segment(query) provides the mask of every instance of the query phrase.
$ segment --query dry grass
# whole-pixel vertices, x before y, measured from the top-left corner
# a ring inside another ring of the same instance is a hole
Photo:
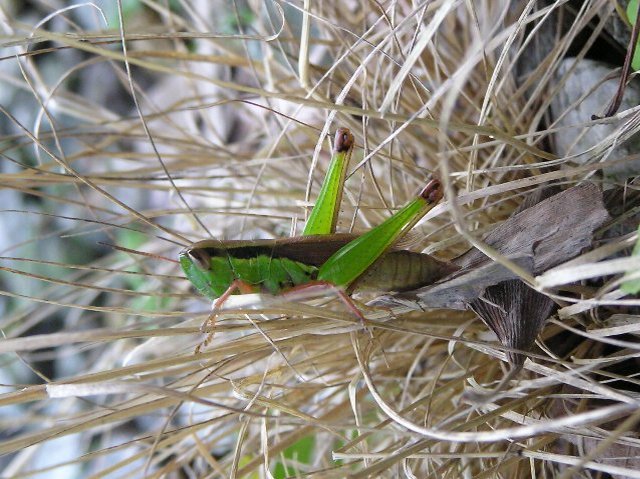
[[[548,61],[525,81],[518,76],[518,62],[527,64],[529,40],[550,10],[522,10],[527,2],[479,1],[313,2],[306,22],[301,13],[302,3],[152,1],[126,12],[124,29],[119,27],[117,10],[102,12],[90,3],[71,10],[19,10],[18,2],[2,7],[2,220],[2,374],[0,463],[7,478],[59,473],[66,477],[487,477],[639,477],[632,464],[604,458],[638,456],[638,300],[619,292],[619,274],[638,264],[612,265],[606,261],[634,244],[635,234],[614,234],[598,240],[597,249],[542,280],[540,290],[573,284],[572,294],[561,294],[560,312],[549,321],[525,368],[500,398],[479,406],[468,402],[465,391],[494,386],[505,375],[504,349],[472,313],[444,310],[367,312],[375,324],[373,338],[362,332],[338,301],[324,304],[275,301],[238,307],[216,321],[214,339],[201,353],[193,354],[211,305],[194,293],[175,260],[180,247],[209,236],[226,239],[286,236],[298,232],[327,167],[329,132],[346,125],[356,134],[357,144],[339,230],[365,231],[411,197],[432,173],[444,179],[448,203],[415,229],[412,247],[448,260],[481,242],[482,234],[512,213],[526,192],[551,182],[565,186],[589,179],[607,187],[623,185],[599,175],[616,140],[637,131],[636,110],[619,113],[617,133],[599,144],[582,167],[554,154],[547,107],[558,90],[552,74],[581,29],[615,13],[609,1],[585,1],[574,29],[559,36]],[[572,136],[593,125],[588,119],[560,133]],[[472,191],[474,202],[452,201]],[[615,226],[636,211],[612,217]],[[596,38],[597,31],[580,38],[585,45]],[[153,255],[113,249],[108,243]]]

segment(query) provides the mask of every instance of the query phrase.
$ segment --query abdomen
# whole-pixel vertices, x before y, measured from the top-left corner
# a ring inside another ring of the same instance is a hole
[[[438,260],[426,254],[402,250],[395,250],[388,253],[376,261],[352,286],[352,291],[393,291],[397,292],[410,290],[431,284],[453,272],[456,268],[452,265]]]

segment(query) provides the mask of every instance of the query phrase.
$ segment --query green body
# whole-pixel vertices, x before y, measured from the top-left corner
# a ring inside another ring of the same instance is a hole
[[[213,300],[224,294],[234,280],[241,280],[254,288],[256,292],[264,291],[272,294],[319,279],[319,273],[328,260],[360,237],[350,234],[334,234],[334,235],[285,238],[277,240],[229,241],[206,240],[196,243],[180,254],[180,262],[186,275],[201,294]],[[346,288],[347,292],[360,291],[401,291],[414,289],[433,282],[453,271],[451,266],[428,255],[399,249],[392,249],[376,259],[372,265]],[[198,251],[204,261],[209,261],[208,268],[193,259],[192,251]],[[350,254],[357,254],[359,249],[349,248]],[[370,256],[367,250],[360,250],[366,257]]]
[[[223,295],[234,280],[240,280],[255,287],[257,291],[264,291],[275,295],[283,290],[312,281],[317,275],[317,267],[285,258],[274,258],[265,254],[259,254],[251,258],[242,259],[229,256],[212,256],[208,269],[202,269],[189,260],[187,255],[180,256],[180,262],[185,273],[199,292],[213,300]]]
[[[332,234],[335,226],[347,164],[353,147],[353,137],[347,129],[340,129],[336,135],[333,158],[321,189],[320,197],[309,218],[303,236],[273,240],[239,241],[206,240],[193,245],[180,252],[180,263],[187,277],[202,294],[213,300],[231,292],[230,288],[240,282],[245,290],[275,294],[291,288],[316,281],[336,286],[348,292],[359,290],[404,291],[429,284],[451,272],[451,266],[424,254],[392,249],[392,244],[413,227],[443,196],[440,182],[432,179],[417,197],[383,223],[361,236]]]

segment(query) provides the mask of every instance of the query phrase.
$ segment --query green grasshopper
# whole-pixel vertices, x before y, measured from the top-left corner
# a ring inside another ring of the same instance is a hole
[[[427,255],[399,249],[393,249],[392,245],[407,232],[431,209],[442,199],[443,189],[438,179],[432,179],[414,199],[381,224],[362,235],[334,234],[347,166],[354,146],[354,137],[347,128],[340,128],[336,133],[332,158],[317,201],[307,222],[302,236],[278,239],[254,240],[206,240],[195,243],[181,251],[179,260],[186,276],[200,293],[214,301],[214,311],[220,308],[230,295],[264,292],[272,294],[288,294],[297,290],[318,287],[335,292],[359,319],[366,320],[347,295],[361,291],[406,291],[430,284],[451,272],[450,266]]]

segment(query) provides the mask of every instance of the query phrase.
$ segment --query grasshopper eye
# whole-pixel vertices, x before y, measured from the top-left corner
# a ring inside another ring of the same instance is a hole
[[[206,251],[202,249],[194,249],[187,251],[187,255],[190,260],[200,269],[205,271],[209,269],[210,265],[210,255],[206,253]]]

